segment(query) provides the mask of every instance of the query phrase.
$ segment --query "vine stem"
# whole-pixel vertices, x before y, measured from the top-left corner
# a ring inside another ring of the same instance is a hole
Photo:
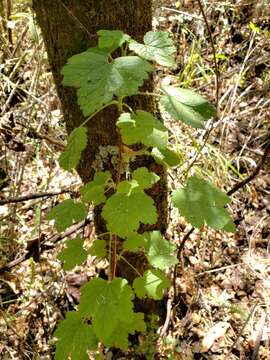
[[[123,155],[124,151],[120,131],[116,128],[117,134],[118,158],[117,166],[116,181],[116,188],[117,186],[121,180],[121,176],[123,168]],[[115,277],[116,273],[117,259],[117,243],[119,239],[119,237],[115,234],[112,235],[112,239],[111,248],[112,252],[110,264],[111,274],[111,279],[112,281]],[[123,111],[123,107],[124,105],[123,101],[123,97],[119,97],[117,103],[119,113],[120,115]]]
[[[111,101],[111,102],[104,105],[88,117],[79,127],[83,127],[86,123],[94,117],[104,109],[109,106],[114,105],[118,105],[118,102],[115,100]]]

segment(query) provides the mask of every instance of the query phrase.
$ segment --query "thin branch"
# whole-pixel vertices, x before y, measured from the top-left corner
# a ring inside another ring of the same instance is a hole
[[[218,111],[219,103],[219,72],[217,60],[216,56],[216,52],[213,38],[211,30],[205,13],[203,4],[202,4],[201,0],[198,0],[199,7],[204,19],[205,25],[206,25],[209,36],[212,49],[213,56],[214,60],[215,71],[216,79],[216,107]]]
[[[265,148],[264,153],[260,161],[252,173],[245,179],[231,188],[227,193],[227,195],[231,195],[237,191],[242,188],[255,178],[257,176],[267,160],[267,159],[270,154],[270,138],[267,143]]]
[[[18,197],[4,199],[0,199],[0,206],[12,203],[17,203],[26,201],[34,199],[46,197],[50,197],[58,195],[65,193],[73,193],[75,192],[67,189],[63,189],[65,190],[56,191],[52,191],[36,193],[22,196]]]
[[[91,223],[91,220],[88,216],[86,219],[81,222],[77,224],[76,224],[69,229],[59,234],[54,235],[49,238],[42,240],[39,245],[40,245],[40,252],[42,252],[48,250],[45,243],[49,242],[54,243],[56,243],[71,235],[79,230],[85,226]],[[36,249],[34,245],[40,240],[36,238],[28,241],[31,245],[29,250],[28,250],[26,254],[25,254],[19,258],[12,261],[0,268],[0,274],[7,271],[11,270],[11,269],[25,261],[34,255]]]

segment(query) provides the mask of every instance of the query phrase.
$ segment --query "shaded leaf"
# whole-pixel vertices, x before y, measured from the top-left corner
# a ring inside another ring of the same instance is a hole
[[[155,147],[155,148],[152,149],[151,153],[157,163],[162,165],[164,166],[173,167],[179,165],[179,164],[181,161],[179,155],[175,152],[167,148],[163,149],[159,149]]]
[[[123,244],[123,248],[126,250],[134,251],[141,247],[144,247],[146,242],[143,234],[140,234],[136,232],[133,232],[129,234]]]
[[[99,37],[98,43],[98,47],[101,48],[106,48],[110,49],[111,52],[115,50],[119,47],[124,43],[129,40],[130,36],[126,34],[119,30],[99,30],[97,33]]]
[[[90,203],[92,202],[96,205],[98,205],[106,201],[106,197],[104,193],[109,179],[111,179],[111,173],[108,171],[100,171],[95,173],[93,181],[88,182],[87,184],[82,187],[81,186],[80,192],[83,200]]]
[[[143,328],[143,324],[142,315],[139,315],[133,312],[133,302],[134,294],[130,286],[128,285],[127,280],[120,278],[115,278],[111,281],[106,281],[100,278],[96,278],[91,280],[88,284],[84,285],[81,292],[81,297],[79,306],[79,310],[83,315],[91,315],[94,331],[99,340],[102,341],[105,346],[116,346],[124,348],[128,347],[128,334],[132,333]],[[139,322],[138,315],[141,320]]]
[[[187,184],[184,188],[173,191],[172,199],[174,205],[179,211],[182,216],[184,216],[189,223],[198,228],[206,224],[215,229],[224,229],[231,232],[235,231],[235,226],[228,212],[224,207],[230,200],[228,196],[208,181],[199,178],[195,176],[193,176],[187,179]]]
[[[159,181],[160,177],[156,174],[154,172],[150,172],[146,167],[141,167],[132,172],[132,177],[135,181],[136,180],[139,185],[139,189],[143,190],[146,189],[151,188],[155,183]]]
[[[75,311],[71,311],[66,313],[66,319],[60,322],[54,334],[58,339],[56,346],[55,360],[67,360],[71,357],[71,360],[88,360],[89,358],[86,350],[93,350],[97,348],[98,342],[93,330],[93,326],[84,323],[82,316],[79,312]]]
[[[144,237],[146,241],[147,257],[149,262],[152,266],[163,270],[168,267],[176,265],[178,263],[178,259],[172,254],[175,250],[175,245],[168,241],[164,239],[159,231],[151,231],[153,232],[144,233]]]
[[[126,237],[127,236],[134,231],[136,231],[141,223],[148,224],[154,224],[157,220],[157,212],[152,198],[143,192],[136,192],[129,195],[129,196],[117,193],[113,194],[107,201],[102,211],[102,216],[106,221],[108,230],[112,233],[117,234],[122,237]]]
[[[99,258],[102,258],[106,256],[106,241],[104,240],[95,240],[92,245],[89,251],[90,255],[95,256]]]
[[[64,230],[75,222],[83,220],[86,217],[87,213],[87,209],[85,205],[79,202],[75,202],[74,200],[68,199],[69,200],[65,200],[50,210],[50,211],[47,215],[47,219],[50,220],[55,220],[55,225],[56,229],[60,232]]]
[[[73,268],[77,265],[81,265],[87,258],[88,254],[86,250],[83,249],[84,240],[79,237],[77,237],[68,241],[67,242],[67,247],[64,249],[59,253],[57,258],[64,263],[63,268],[65,270],[69,270]]]
[[[68,137],[67,141],[67,145],[64,151],[61,155],[59,159],[59,163],[62,168],[66,170],[71,170],[71,169],[76,167],[79,163],[82,151],[86,148],[87,142],[87,129],[84,127],[78,127],[72,131]]]

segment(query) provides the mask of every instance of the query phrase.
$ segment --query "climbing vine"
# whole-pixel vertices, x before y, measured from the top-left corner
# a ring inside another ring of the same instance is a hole
[[[75,87],[77,91],[78,102],[87,120],[69,134],[66,148],[59,160],[61,167],[71,172],[78,165],[81,155],[87,144],[87,129],[85,125],[100,111],[109,106],[117,106],[119,114],[116,126],[119,135],[118,158],[116,166],[116,177],[108,171],[97,171],[92,180],[80,188],[80,200],[65,200],[51,210],[48,215],[49,220],[55,219],[56,229],[61,232],[74,223],[83,220],[87,215],[89,205],[103,205],[101,215],[106,224],[108,241],[99,236],[88,251],[84,249],[84,241],[80,236],[68,241],[65,248],[58,256],[62,263],[65,271],[83,263],[89,254],[108,261],[108,280],[95,277],[82,287],[80,301],[77,310],[68,312],[55,331],[57,340],[55,359],[63,359],[88,360],[87,350],[96,350],[100,343],[104,346],[124,349],[128,348],[128,335],[145,331],[144,313],[134,311],[133,299],[147,297],[157,300],[162,299],[171,284],[164,270],[177,264],[174,244],[164,239],[160,231],[138,232],[141,224],[155,224],[157,220],[157,211],[153,199],[145,192],[160,180],[159,176],[144,166],[130,172],[129,165],[130,161],[140,155],[152,156],[158,164],[168,167],[177,166],[180,162],[179,156],[170,148],[168,140],[168,130],[154,115],[142,109],[132,109],[125,101],[126,97],[138,94],[157,97],[164,110],[168,112],[175,121],[181,121],[194,128],[203,128],[205,121],[216,115],[216,109],[201,96],[189,90],[171,86],[162,86],[156,94],[142,93],[138,90],[154,69],[152,63],[171,67],[175,65],[173,56],[175,48],[167,33],[151,31],[145,34],[143,43],[139,43],[121,31],[99,30],[98,45],[70,58],[62,70],[63,78],[63,85]],[[191,175],[184,187],[172,191],[172,203],[191,225],[198,228],[206,224],[214,229],[234,231],[235,227],[225,207],[230,198],[207,180]],[[133,252],[143,251],[149,263],[148,269],[141,275],[137,270],[137,276],[131,285],[125,278],[116,277],[117,260],[124,259],[126,250]],[[140,144],[139,150],[134,150],[134,144]],[[115,58],[115,49],[122,55]]]

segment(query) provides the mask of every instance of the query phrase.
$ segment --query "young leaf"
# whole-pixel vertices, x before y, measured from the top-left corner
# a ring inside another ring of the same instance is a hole
[[[133,287],[138,298],[142,298],[147,296],[155,300],[161,300],[163,297],[164,290],[170,287],[170,282],[163,272],[159,270],[151,269],[153,270],[147,270],[142,277],[136,278],[133,283]]]
[[[162,89],[165,94],[166,95],[161,97],[161,105],[163,105],[168,113],[176,120],[180,120],[189,125],[195,128],[204,128],[204,122],[210,118],[216,115],[216,109],[210,104],[200,95],[190,90],[178,88],[171,86],[162,86]]]
[[[172,199],[174,205],[179,211],[182,216],[195,227],[199,228],[205,223],[215,229],[224,229],[233,232],[235,231],[235,226],[227,210],[223,208],[230,200],[228,196],[208,181],[199,178],[193,175],[192,177],[188,178],[186,187],[184,188],[173,191]]]
[[[64,151],[61,155],[59,159],[59,163],[62,168],[66,170],[71,170],[71,169],[76,167],[79,163],[82,151],[86,148],[87,142],[87,129],[84,127],[78,127],[72,131],[68,137],[67,141],[67,145]]]
[[[97,33],[99,37],[98,43],[98,47],[101,48],[108,48],[112,52],[129,40],[130,36],[126,34],[119,30],[99,30]]]
[[[98,342],[93,330],[93,326],[84,323],[82,316],[79,312],[75,311],[71,311],[66,313],[66,318],[60,322],[55,332],[54,331],[54,336],[58,338],[56,345],[56,351],[54,359],[57,360],[88,360],[89,358],[86,350],[93,350],[97,348]]]
[[[159,231],[154,231],[143,234],[146,241],[147,257],[150,264],[154,267],[163,270],[168,267],[176,265],[178,262],[177,258],[173,255],[172,255],[175,250],[175,245],[170,242],[164,239]]]
[[[86,217],[87,213],[87,209],[85,205],[79,202],[75,202],[74,200],[68,199],[69,200],[65,200],[50,210],[50,211],[47,215],[47,220],[51,220],[55,219],[55,225],[56,229],[60,232],[65,230],[65,229],[73,224],[73,222],[81,221],[82,220]]]
[[[79,237],[75,237],[77,238],[72,239],[67,242],[67,247],[61,251],[58,255],[58,259],[64,263],[63,268],[65,270],[69,270],[73,268],[77,265],[81,265],[87,258],[88,254],[86,250],[83,249],[84,240]]]
[[[63,66],[62,73],[64,76],[63,84],[67,86],[73,86],[79,88],[77,92],[78,98],[78,102],[85,116],[88,116],[105,105],[111,102],[114,96],[130,96],[136,94],[140,86],[143,85],[143,81],[148,77],[148,73],[152,71],[152,66],[146,61],[136,56],[127,56],[114,59],[109,63],[109,54],[110,50],[106,49],[90,48],[89,50],[74,56],[69,59],[67,65]]]
[[[137,112],[132,114],[128,113],[122,113],[117,122],[117,127],[120,129],[121,135],[125,144],[130,145],[138,143],[142,143],[148,147],[154,146],[160,148],[164,148],[167,146],[168,138],[168,132],[166,127],[157,119],[151,114],[147,112],[142,110],[138,110]]]
[[[92,318],[93,328],[96,335],[100,341],[102,341],[105,346],[115,346],[126,347],[128,343],[128,334],[132,333],[136,330],[140,330],[143,326],[142,321],[138,321],[138,316],[133,311],[133,302],[134,294],[130,286],[128,285],[127,280],[120,278],[115,278],[110,282],[104,280],[100,278],[95,278],[82,287],[79,308],[79,312],[85,315],[90,315]],[[120,328],[121,340],[117,340],[119,332]],[[135,324],[137,328],[133,328]]]
[[[154,172],[150,172],[146,167],[141,167],[132,172],[132,177],[135,181],[136,180],[139,185],[139,189],[143,190],[146,189],[151,188],[155,183],[159,181],[160,177],[156,174]]]
[[[95,240],[92,245],[89,251],[90,255],[95,256],[99,258],[104,258],[106,255],[106,241],[104,240]]]
[[[123,180],[125,181],[121,181],[117,186],[117,193],[120,194],[130,196],[132,192],[135,192],[140,189],[139,186],[138,182],[135,180]]]
[[[134,231],[136,231],[141,223],[148,224],[154,224],[157,220],[157,214],[155,205],[152,198],[141,191],[142,192],[138,192],[132,193],[128,196],[117,193],[113,194],[107,201],[102,211],[102,216],[107,223],[107,227],[110,232],[118,235],[122,237],[126,237],[127,236]]]
[[[96,205],[98,205],[106,201],[106,198],[104,194],[108,180],[111,179],[111,173],[108,171],[103,171],[105,172],[100,171],[95,173],[93,181],[89,182],[80,189],[80,192],[83,200],[90,203],[92,202]]]
[[[175,62],[173,58],[172,54],[176,52],[176,48],[173,44],[173,40],[169,38],[169,34],[166,32],[156,32],[150,31],[145,34],[144,39],[144,44],[141,44],[133,40],[130,41],[129,46],[130,50],[133,51],[144,59],[149,60],[155,61],[159,64],[165,66],[171,67],[175,66]]]
[[[180,161],[179,155],[173,151],[167,148],[163,149],[159,149],[155,147],[154,147],[151,152],[156,162],[164,166],[173,167],[179,165]]]

